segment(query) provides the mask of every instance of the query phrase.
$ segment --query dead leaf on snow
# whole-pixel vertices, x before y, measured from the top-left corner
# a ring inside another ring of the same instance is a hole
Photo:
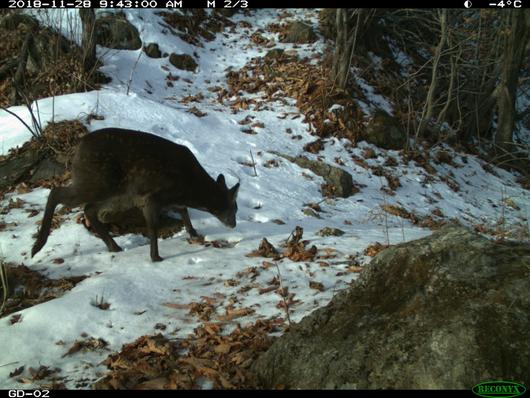
[[[207,115],[207,113],[201,111],[197,108],[195,107],[193,107],[187,110],[188,113],[191,113],[200,118],[201,117],[203,117]]]
[[[62,356],[63,358],[74,354],[81,351],[83,352],[104,349],[109,345],[104,339],[100,338],[97,339],[92,337],[84,340],[79,340],[75,341],[71,348]]]
[[[322,292],[326,289],[324,289],[324,285],[322,283],[314,281],[310,281],[309,283],[309,287],[312,289],[314,289]]]
[[[277,258],[279,257],[279,253],[275,247],[265,238],[263,238],[259,245],[258,249],[251,252],[246,255],[248,257],[264,257]]]
[[[226,310],[226,314],[217,316],[217,319],[221,321],[230,321],[234,319],[249,315],[255,312],[255,310],[251,308],[240,308],[238,309],[230,310]]]
[[[376,256],[379,252],[388,247],[387,245],[382,245],[381,243],[377,242],[373,243],[375,244],[370,245],[365,249],[364,254],[369,256],[372,257]]]
[[[24,372],[25,366],[20,366],[22,367],[17,368],[13,371],[9,373],[9,376],[10,378],[18,376]]]

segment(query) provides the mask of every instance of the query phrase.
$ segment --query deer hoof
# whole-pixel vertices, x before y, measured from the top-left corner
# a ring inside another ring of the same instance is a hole
[[[109,247],[109,249],[110,252],[120,252],[124,250],[119,246],[116,244]]]

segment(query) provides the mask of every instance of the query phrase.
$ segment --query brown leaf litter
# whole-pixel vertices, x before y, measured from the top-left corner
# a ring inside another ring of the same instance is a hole
[[[284,244],[284,248],[282,252],[277,249],[265,238],[263,238],[257,250],[252,251],[245,256],[250,257],[266,257],[271,258],[275,261],[278,261],[284,258],[288,258],[293,261],[297,262],[304,261],[313,261],[318,251],[317,247],[314,245],[308,248],[309,240],[302,240],[303,234],[303,228],[296,226]]]
[[[76,340],[70,348],[62,357],[70,356],[79,352],[83,352],[99,350],[106,349],[109,343],[104,340],[105,339],[99,338],[90,337],[83,340]]]
[[[420,216],[408,211],[404,207],[396,205],[385,204],[381,206],[382,210],[392,215],[405,219],[409,220],[413,225],[418,225],[424,228],[434,229],[438,229],[446,223],[444,216],[440,209],[437,208],[432,211],[432,214],[425,216]]]
[[[283,256],[288,258],[295,262],[304,261],[313,261],[318,251],[315,244],[308,248],[306,248],[309,242],[306,240],[302,240],[303,234],[303,229],[297,225],[286,242],[284,251],[283,252]]]
[[[378,242],[374,242],[376,243],[370,245],[364,250],[364,254],[371,257],[375,257],[379,252],[389,247],[388,245],[384,245]]]
[[[9,378],[17,378],[15,379],[18,383],[27,384],[38,384],[40,389],[65,389],[65,386],[63,382],[64,377],[60,376],[61,368],[53,368],[43,365],[39,365],[40,366],[35,368],[29,367],[25,373],[25,365],[17,368],[9,374]],[[26,372],[29,375],[24,375]]]
[[[206,247],[212,247],[220,249],[228,248],[232,248],[235,247],[238,242],[231,242],[224,240],[217,240],[207,241],[202,235],[198,235],[200,236],[189,238],[187,239],[188,243],[202,245]]]
[[[347,138],[355,142],[364,128],[362,124],[363,116],[362,111],[348,93],[338,89],[325,77],[329,75],[327,70],[328,66],[324,64],[317,66],[311,64],[309,59],[301,59],[285,52],[277,57],[254,58],[239,70],[226,72],[229,91],[218,98],[221,103],[225,98],[240,97],[240,92],[256,93],[261,92],[263,100],[246,100],[242,98],[233,105],[233,112],[248,108],[249,103],[254,104],[257,109],[264,107],[266,102],[285,101],[284,97],[291,97],[296,99],[296,105],[302,112],[306,120],[310,120],[315,134],[321,137],[328,137],[333,136]],[[263,45],[270,46],[267,39],[263,39],[259,33],[254,36],[254,41]],[[329,108],[334,104],[338,104],[344,107],[339,111],[329,113]],[[323,147],[316,143],[307,149],[311,151],[318,151]],[[244,100],[248,104],[244,107],[240,105]],[[282,95],[278,96],[279,91]]]
[[[196,9],[188,9],[183,12],[179,11],[167,11],[157,12],[163,19],[163,23],[159,23],[173,34],[179,37],[186,42],[196,46],[203,47],[200,37],[207,41],[212,41],[215,37],[215,33],[222,31],[226,26],[230,27],[235,25],[232,21],[219,13],[213,12],[208,15],[204,9],[198,8]]]
[[[5,308],[1,315],[4,316],[62,296],[66,292],[73,288],[78,283],[85,279],[87,276],[81,276],[57,279],[49,279],[38,272],[31,270],[23,265],[5,264],[7,279],[9,290]]]
[[[255,324],[244,327],[239,326],[229,334],[224,334],[221,326],[211,323],[206,323],[195,329],[193,334],[184,339],[170,340],[160,334],[152,336],[142,336],[134,342],[123,346],[121,351],[110,355],[103,363],[110,370],[103,379],[94,384],[94,389],[199,389],[206,379],[213,383],[213,389],[241,389],[254,387],[249,368],[258,355],[269,347],[273,340],[267,335],[277,330],[278,318],[268,320],[258,320]]]
[[[275,261],[280,259],[281,257],[277,249],[265,238],[263,238],[259,245],[258,249],[251,252],[246,255],[248,257],[264,257],[273,258]]]
[[[8,107],[14,105],[16,86],[14,77],[18,73],[19,65],[17,58],[22,57],[22,49],[30,43],[26,40],[30,36],[34,44],[26,54],[28,58],[28,64],[37,62],[40,66],[31,68],[27,66],[23,69],[24,87],[29,98],[33,100],[89,90],[97,90],[102,79],[102,75],[98,72],[87,74],[83,73],[83,58],[79,55],[83,52],[80,47],[71,42],[67,42],[60,34],[51,29],[41,25],[33,29],[30,22],[36,20],[28,16],[24,18],[12,18],[8,15],[5,15],[4,23],[0,25],[0,35],[2,39],[0,46],[0,58],[3,70],[0,80],[0,106]],[[19,20],[14,27],[12,22],[17,19]],[[7,23],[9,18],[12,23]]]
[[[9,175],[4,176],[5,182],[2,189],[7,192],[14,191],[18,193],[25,193],[38,186],[49,188],[66,184],[70,179],[70,169],[71,159],[79,141],[87,132],[86,127],[78,120],[71,120],[48,124],[39,138],[32,138],[20,147],[12,148],[6,156],[0,157],[0,164],[9,166],[10,162],[14,162],[15,168]]]

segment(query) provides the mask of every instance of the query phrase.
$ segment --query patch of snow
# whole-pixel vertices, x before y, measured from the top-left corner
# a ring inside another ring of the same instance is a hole
[[[383,96],[376,93],[374,88],[369,84],[360,76],[357,68],[352,68],[353,72],[353,76],[357,85],[360,87],[364,94],[366,99],[369,103],[369,105],[365,102],[360,100],[356,100],[358,104],[362,109],[364,114],[368,116],[372,114],[376,108],[382,109],[392,116],[394,112],[392,104]]]
[[[190,214],[194,227],[209,240],[224,240],[234,243],[234,247],[221,249],[189,244],[184,231],[158,241],[163,263],[150,262],[148,239],[134,233],[115,238],[124,251],[110,254],[102,241],[76,222],[80,207],[64,215],[60,226],[52,232],[46,245],[33,259],[29,254],[49,192],[42,187],[26,193],[7,193],[0,203],[2,209],[12,200],[20,199],[23,205],[1,215],[6,227],[0,231],[0,255],[7,263],[22,264],[51,278],[88,276],[62,297],[19,311],[21,321],[11,325],[9,315],[0,319],[0,389],[37,388],[38,384],[23,384],[8,376],[16,367],[58,366],[68,388],[75,388],[80,380],[94,381],[107,370],[99,363],[110,353],[143,335],[159,333],[154,325],[164,323],[171,338],[188,336],[201,322],[185,309],[176,309],[165,304],[188,304],[219,293],[223,295],[213,319],[222,314],[230,297],[236,300],[238,306],[254,308],[255,312],[228,324],[251,323],[262,317],[286,316],[276,305],[281,299],[274,291],[260,295],[257,289],[278,275],[275,267],[262,268],[263,258],[249,258],[244,255],[256,249],[264,236],[278,248],[296,226],[302,226],[306,238],[320,250],[333,249],[337,257],[325,260],[326,268],[317,262],[279,261],[283,283],[300,303],[291,307],[291,318],[295,323],[317,308],[326,305],[336,292],[347,287],[358,275],[348,271],[348,256],[356,256],[366,264],[365,247],[378,241],[384,244],[387,234],[391,245],[429,235],[431,231],[391,215],[387,232],[380,208],[385,204],[399,205],[423,217],[438,209],[448,218],[457,218],[466,225],[496,225],[502,211],[507,226],[523,225],[530,205],[530,193],[520,188],[513,174],[493,167],[496,175],[485,173],[482,160],[470,155],[463,156],[442,145],[441,149],[448,151],[457,167],[435,163],[436,175],[431,175],[413,162],[405,162],[399,151],[386,151],[361,141],[354,149],[344,140],[328,139],[318,157],[349,172],[362,191],[348,198],[323,199],[319,189],[324,179],[272,153],[277,152],[293,156],[304,153],[303,146],[314,140],[293,99],[270,102],[261,111],[253,107],[233,113],[228,100],[220,104],[216,93],[208,90],[213,86],[227,87],[226,70],[242,68],[252,57],[264,56],[267,50],[250,41],[247,29],[224,30],[202,48],[191,46],[175,36],[163,34],[156,10],[124,10],[128,19],[138,28],[144,42],[159,42],[162,51],[195,54],[200,66],[195,73],[177,70],[165,58],[151,59],[137,51],[97,49],[104,63],[102,70],[114,79],[98,91],[47,98],[38,102],[42,122],[77,118],[84,121],[91,112],[105,118],[91,121],[87,127],[91,131],[110,126],[148,131],[189,147],[212,177],[224,172],[229,187],[241,179],[236,229],[226,229],[211,214],[191,209]],[[353,161],[370,147],[378,156],[364,161],[370,166],[382,166],[389,156],[398,164],[389,168],[402,184],[391,197],[380,190],[389,183]],[[3,154],[31,137],[15,118],[0,110],[0,148]],[[263,29],[265,38],[278,38],[264,28],[277,21],[281,9],[258,9],[249,16],[240,13],[231,18],[236,23],[247,19],[253,25],[250,30]],[[63,356],[83,333],[108,341],[110,351],[84,352]],[[369,102],[357,101],[367,115],[377,105],[392,114],[392,106],[359,76],[355,78]],[[276,44],[280,48],[296,51],[301,57],[316,58],[326,46],[322,39],[313,45]],[[240,122],[247,118],[265,125],[254,135],[243,134]],[[309,19],[315,27],[319,20],[315,10],[298,10],[286,19]],[[321,237],[316,232],[325,227],[339,228],[346,233],[340,237]],[[303,214],[308,203],[320,203],[319,219]],[[237,274],[252,265],[260,271],[255,280]],[[101,310],[92,304],[98,296],[111,304],[109,310]],[[201,102],[179,103],[184,96],[203,94]],[[453,191],[440,177],[452,178],[461,189]],[[25,108],[13,106],[9,109],[29,121]],[[323,293],[309,288],[310,280],[324,284]],[[194,105],[207,115],[200,118],[187,111]],[[510,198],[518,207],[501,206],[501,199]],[[170,87],[166,81],[168,74],[180,77]],[[246,100],[260,98],[260,93],[245,96]],[[40,211],[36,217],[28,217],[30,209]],[[249,165],[251,149],[256,171]],[[228,284],[227,280],[236,280],[240,285]],[[276,160],[277,165],[270,168],[270,160]]]

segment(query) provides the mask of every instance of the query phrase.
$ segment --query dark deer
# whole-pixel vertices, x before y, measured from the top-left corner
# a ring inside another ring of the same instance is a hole
[[[157,226],[160,213],[163,209],[172,208],[180,213],[186,229],[191,237],[199,237],[192,225],[187,211],[188,207],[206,211],[217,217],[223,224],[231,228],[236,227],[237,198],[239,183],[229,189],[222,174],[215,180],[211,178],[188,148],[149,133],[113,128],[105,128],[89,134],[82,138],[76,150],[72,163],[72,182],[70,186],[53,188],[48,198],[42,223],[31,253],[33,257],[45,244],[49,235],[54,211],[58,203],[71,207],[84,206],[85,216],[111,252],[117,252],[122,250],[109,234],[106,226],[98,218],[99,209],[107,208],[120,211],[136,207],[142,210],[146,222],[150,246],[150,254],[152,261],[163,261],[158,252],[157,235]]]

